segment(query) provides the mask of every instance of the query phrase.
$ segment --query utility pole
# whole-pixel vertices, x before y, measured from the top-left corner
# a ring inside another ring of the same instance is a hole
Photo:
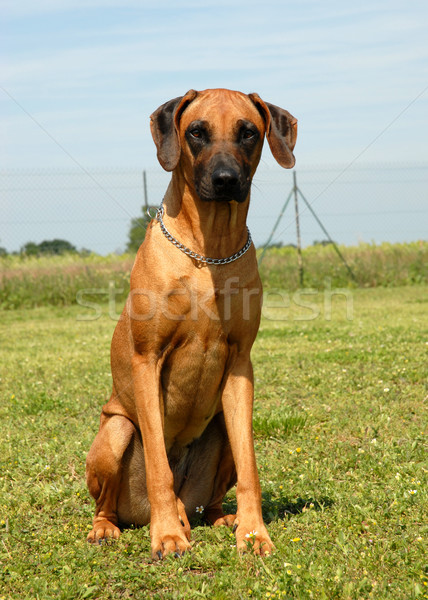
[[[293,191],[294,195],[295,215],[296,228],[297,248],[297,257],[299,277],[299,283],[302,288],[303,285],[303,280],[304,276],[302,255],[301,248],[300,222],[299,218],[298,197],[298,191],[296,177],[296,173],[294,170],[293,175]]]

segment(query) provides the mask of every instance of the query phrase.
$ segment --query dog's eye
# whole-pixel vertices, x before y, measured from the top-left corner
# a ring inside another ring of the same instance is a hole
[[[192,128],[194,129],[190,130],[190,135],[191,133],[192,137],[199,139],[202,137],[202,133],[201,129],[197,128]]]
[[[249,129],[245,129],[243,132],[243,138],[247,140],[254,138],[256,134],[255,133],[253,130]]]

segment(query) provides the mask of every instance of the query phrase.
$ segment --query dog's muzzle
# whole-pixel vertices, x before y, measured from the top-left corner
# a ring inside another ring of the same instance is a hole
[[[205,169],[195,167],[195,174],[196,190],[202,201],[230,202],[231,200],[241,203],[245,201],[248,195],[251,182],[248,174],[234,161],[228,162],[222,160],[211,165],[211,168]]]
[[[231,197],[238,194],[239,196],[239,174],[234,169],[222,167],[215,170],[211,177],[212,185],[216,195],[220,197]]]

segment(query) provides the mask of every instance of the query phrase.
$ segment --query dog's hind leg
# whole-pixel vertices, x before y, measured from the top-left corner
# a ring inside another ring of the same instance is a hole
[[[222,507],[223,500],[228,490],[236,484],[237,479],[235,466],[230,446],[228,440],[224,448],[219,462],[214,484],[212,496],[210,501],[205,510],[205,517],[212,525],[217,526],[223,525],[232,526],[236,518],[236,514],[225,514]]]
[[[196,508],[202,506],[205,518],[213,525],[232,525],[236,515],[225,515],[222,509],[222,502],[226,493],[236,482],[236,472],[222,412],[214,417],[200,438],[191,445],[187,462],[187,471],[178,495],[185,505],[187,514],[191,519],[196,513]]]
[[[225,425],[223,412],[216,416],[216,425],[219,437],[221,448],[220,458],[217,465],[217,469],[211,498],[204,512],[206,518],[212,525],[217,526],[223,525],[232,526],[236,518],[236,514],[224,514],[222,506],[223,500],[228,490],[234,486],[237,480],[235,465]]]
[[[92,445],[87,457],[86,466],[86,477],[89,490],[96,502],[96,509],[93,521],[93,528],[88,536],[88,542],[98,542],[104,539],[111,538],[115,539],[119,538],[120,532],[118,526],[118,501],[121,484],[123,467],[122,462],[123,456],[136,430],[131,421],[120,415],[108,416],[102,414],[100,429]]]
[[[145,460],[143,447],[140,433],[135,430],[130,442],[124,454],[122,462],[122,477],[117,506],[117,513],[120,523],[124,525],[128,525],[132,524],[138,526],[147,525],[150,521],[151,513],[147,490]],[[186,537],[190,540],[190,525],[188,521],[184,506],[181,500],[177,497],[177,509],[179,517],[183,526]]]

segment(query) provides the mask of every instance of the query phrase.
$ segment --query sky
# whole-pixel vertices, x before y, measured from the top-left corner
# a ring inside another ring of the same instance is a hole
[[[258,93],[263,99],[288,110],[299,119],[299,134],[296,150],[297,168],[336,163],[346,165],[428,161],[428,3],[424,0],[333,0],[257,1],[249,0],[183,1],[153,0],[1,0],[0,95],[0,169],[80,169],[83,174],[94,167],[159,169],[149,127],[149,115],[161,104],[192,89],[223,87]],[[15,221],[16,198],[4,193],[0,197],[0,245],[15,246],[23,241],[14,231],[14,243],[2,225]],[[270,168],[276,164],[265,144],[262,164]],[[39,208],[40,218],[52,208],[47,199]],[[421,191],[420,203],[428,198]]]

